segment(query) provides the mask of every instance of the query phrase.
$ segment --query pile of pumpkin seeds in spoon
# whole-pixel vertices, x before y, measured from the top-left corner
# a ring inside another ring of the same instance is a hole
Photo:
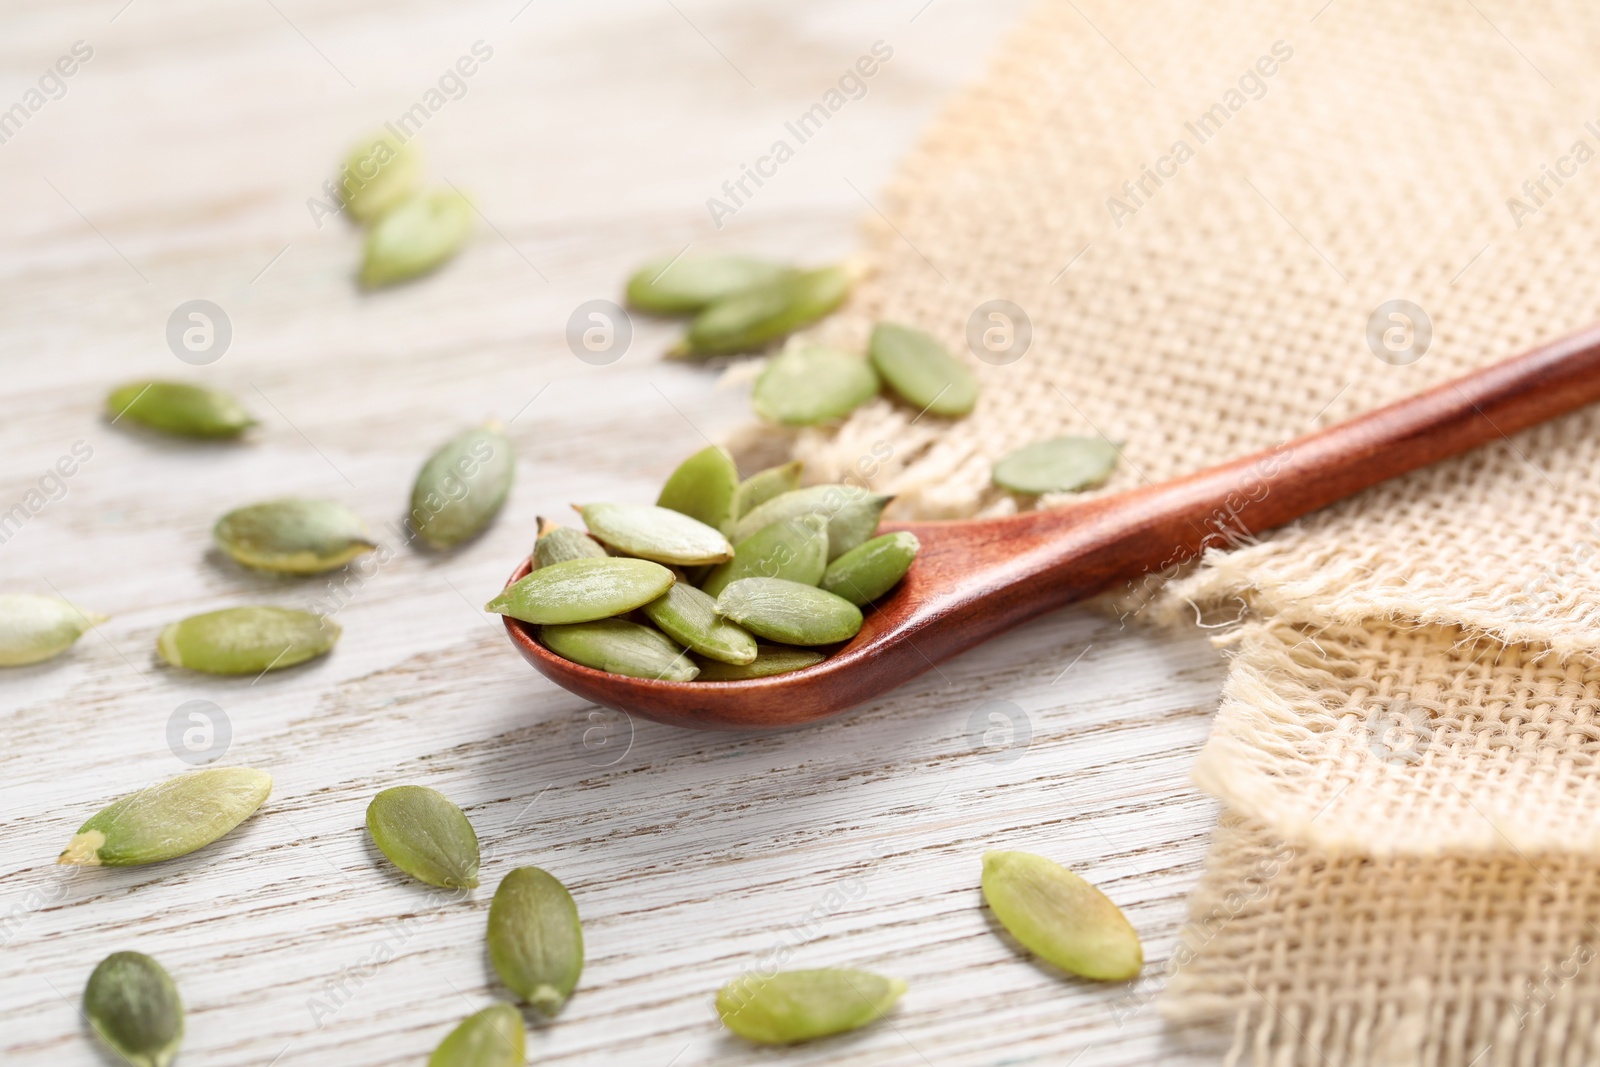
[[[882,512],[892,498],[857,486],[834,484],[800,488],[799,462],[764,470],[742,481],[728,452],[713,445],[686,459],[669,478],[655,505],[600,503],[575,506],[588,532],[541,521],[529,575],[505,589],[485,609],[540,626],[539,638],[553,653],[584,666],[628,676],[671,681],[736,681],[802,669],[824,659],[819,649],[850,640],[863,624],[862,610],[894,587],[908,571],[920,545],[907,531],[873,537]]]

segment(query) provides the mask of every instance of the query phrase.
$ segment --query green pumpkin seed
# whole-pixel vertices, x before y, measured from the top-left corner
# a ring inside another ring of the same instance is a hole
[[[620,619],[604,619],[593,622],[541,627],[540,639],[550,651],[563,658],[594,669],[639,678],[677,682],[692,681],[698,673],[698,669],[683,650],[655,629]]]
[[[688,584],[676,584],[662,596],[643,607],[645,615],[671,639],[706,657],[733,664],[749,663],[756,658],[757,651],[755,639],[740,627],[717,615],[715,598]]]
[[[557,879],[539,868],[521,867],[508,873],[497,888],[489,910],[487,939],[491,961],[501,980],[518,998],[546,1014],[557,1013],[576,987],[583,964],[583,940],[579,915],[571,895]]]
[[[874,328],[869,345],[869,355],[873,365],[889,387],[911,406],[935,415],[951,417],[964,416],[972,411],[978,399],[979,385],[974,373],[929,334],[903,326],[883,322]]]
[[[107,620],[107,616],[84,612],[66,601],[58,598],[31,594],[0,594],[0,666],[20,666],[48,660],[66,651],[91,627]]]
[[[918,539],[911,533],[903,531],[874,538],[842,555],[828,566],[819,583],[819,587],[844,598],[859,607],[863,607],[889,591],[904,577],[920,547]]]
[[[848,295],[855,278],[846,267],[836,266],[795,273],[731,295],[709,305],[694,318],[682,342],[671,354],[698,356],[731,354],[759,348],[827,315],[841,304]]]
[[[721,562],[733,556],[732,546],[719,530],[682,513],[658,506],[627,504],[594,504],[576,507],[592,535],[604,544],[624,554],[665,564],[688,566]]]
[[[538,533],[532,558],[538,568],[569,560],[588,558],[605,558],[607,554],[604,548],[586,533],[567,527],[562,527],[539,517],[538,522]]]
[[[714,598],[734,581],[749,577],[780,578],[815,586],[826,571],[829,545],[827,521],[823,515],[805,514],[763,528],[738,543],[732,560],[716,566],[700,585],[703,590]]]
[[[252,568],[285,573],[312,574],[335,569],[378,547],[369,538],[366,526],[355,513],[340,503],[297,499],[281,499],[239,508],[224,515],[216,524],[212,532],[217,545],[237,562]]]
[[[455,1028],[436,1049],[428,1061],[428,1067],[526,1067],[526,1035],[521,1013],[511,1004],[497,1003],[470,1016]]]
[[[490,524],[506,502],[514,477],[515,449],[496,421],[463,433],[439,448],[423,465],[412,488],[410,526],[425,543],[438,550],[453,547],[478,535]]]
[[[420,182],[422,163],[420,152],[412,143],[400,141],[389,132],[379,132],[363,140],[352,148],[341,169],[338,184],[342,199],[351,216],[363,224],[370,224],[411,197]]]
[[[736,521],[748,512],[775,497],[799,489],[803,463],[796,460],[785,464],[760,471],[739,484],[734,497],[732,519]]]
[[[833,560],[870,538],[875,530],[882,512],[893,497],[875,494],[860,487],[833,484],[809,487],[780,495],[749,511],[734,524],[731,537],[737,543],[772,524],[814,514],[825,516],[829,523],[829,561]]]
[[[686,515],[723,533],[731,525],[733,500],[738,484],[738,472],[726,449],[712,446],[695,453],[681,464],[667,480],[655,505]]]
[[[222,837],[255,812],[271,792],[272,780],[267,772],[245,767],[208,768],[180,775],[121,798],[86,821],[58,858],[58,863],[79,865],[132,866],[164,861],[189,854]]]
[[[97,965],[85,986],[82,1010],[99,1037],[131,1067],[168,1067],[177,1055],[184,1031],[184,1011],[177,989],[165,969],[154,959],[141,953],[125,951],[110,954]]]
[[[712,303],[758,286],[770,283],[795,273],[793,268],[766,261],[737,256],[710,256],[693,258],[662,259],[646,263],[628,280],[626,292],[628,303],[641,310],[662,314],[694,313]]]
[[[886,1015],[906,990],[905,982],[863,971],[842,969],[782,971],[767,978],[752,974],[723,986],[717,995],[717,1010],[724,1025],[739,1036],[762,1044],[786,1045],[858,1029]]]
[[[786,425],[807,426],[837,421],[878,394],[878,377],[869,364],[858,357],[827,347],[812,345],[792,348],[771,359],[754,385],[752,404],[757,415],[770,422]]]
[[[757,636],[786,644],[806,646],[825,645],[847,640],[858,632],[863,622],[860,610],[845,599],[809,585],[775,578],[745,578],[730,584],[717,598],[717,613],[738,623]]]
[[[992,471],[992,481],[998,487],[1022,494],[1034,495],[1052,492],[1075,492],[1095,487],[1105,482],[1116,465],[1118,454],[1116,446],[1102,438],[1064,437],[1027,446],[1009,455],[995,464]]]
[[[140,381],[127,384],[112,391],[107,397],[107,412],[113,422],[123,419],[174,435],[198,438],[231,438],[256,425],[256,421],[231,394],[184,383],[165,381]]]
[[[473,888],[479,884],[478,874],[480,858],[478,840],[469,820],[460,808],[436,790],[417,786],[397,786],[379,792],[368,805],[365,824],[375,844],[399,869],[428,884],[445,888]]]
[[[667,568],[647,560],[606,557],[567,560],[539,568],[500,593],[485,606],[485,610],[536,624],[572,624],[614,617],[643,606],[662,595],[674,584],[674,575]]]
[[[465,197],[454,191],[437,190],[413,197],[381,217],[368,233],[360,281],[366,287],[373,288],[408,280],[435,269],[460,251],[473,230],[475,209]]]
[[[700,657],[694,660],[701,670],[696,681],[731,681],[753,679],[803,669],[821,661],[826,657],[813,650],[776,645],[758,644],[756,658],[749,663],[740,665],[724,663]]]
[[[196,615],[166,626],[158,637],[157,650],[171,665],[214,674],[253,674],[290,667],[329,652],[338,639],[342,629],[334,620],[297,610],[268,606],[245,606]]]
[[[1069,870],[1041,856],[1023,852],[991,851],[983,854],[982,891],[995,916],[1022,945],[1051,964],[1078,975],[1098,980],[1122,980],[1136,978],[1142,967],[1142,950],[1138,935],[1121,911],[1100,890]]]

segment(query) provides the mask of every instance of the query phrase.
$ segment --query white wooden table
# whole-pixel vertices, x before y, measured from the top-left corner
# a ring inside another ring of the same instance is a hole
[[[1198,873],[1215,810],[1187,780],[1217,695],[1222,664],[1203,640],[1126,628],[1088,610],[1064,611],[1013,633],[840,720],[775,736],[701,734],[606,717],[525,667],[482,605],[528,548],[537,514],[568,520],[574,499],[648,500],[676,461],[749,418],[745,397],[706,370],[658,361],[675,328],[640,319],[622,360],[596,367],[574,358],[564,339],[568,314],[585,300],[617,297],[621,279],[645,255],[722,246],[820,262],[849,252],[869,200],[942,98],[976,71],[1019,0],[787,4],[643,0],[606,6],[529,2],[319,4],[283,0],[31,0],[0,15],[0,108],[8,107],[81,39],[94,53],[0,148],[0,344],[4,350],[0,508],[43,501],[0,545],[0,588],[59,594],[114,617],[62,659],[0,677],[0,1059],[9,1066],[107,1064],[76,1009],[87,973],[109,951],[135,948],[156,955],[176,977],[189,1011],[184,1065],[418,1064],[458,1019],[499,995],[481,940],[491,889],[515,865],[548,867],[573,890],[585,922],[588,958],[580,989],[561,1016],[531,1033],[531,1063],[1211,1063],[1161,1026],[1150,1002]],[[362,512],[396,554],[337,611],[346,635],[330,658],[252,682],[175,672],[152,654],[159,627],[186,614],[252,601],[329,607],[325,580],[280,581],[240,570],[209,548],[209,525],[229,506],[284,494],[341,498]],[[410,108],[479,39],[494,52],[423,130],[433,173],[475,194],[487,223],[462,259],[424,283],[363,298],[350,285],[359,237],[338,218],[316,227],[306,206],[352,137]],[[180,704],[210,700],[231,732],[224,760],[270,768],[277,787],[262,813],[212,848],[155,868],[75,871],[52,862],[80,821],[113,797],[187,769],[167,735]],[[1150,978],[1134,988],[1073,982],[1025,960],[996,932],[977,891],[980,853],[993,847],[1038,850],[1079,869],[1123,905],[1146,939]],[[889,1023],[796,1051],[758,1050],[720,1031],[710,1001],[722,982],[773,965],[855,965],[905,977],[911,990]],[[420,555],[394,537],[418,463],[444,437],[491,414],[509,421],[521,462],[512,501],[489,534],[450,556]],[[437,787],[466,807],[485,845],[484,885],[469,900],[447,900],[395,874],[365,839],[363,809],[378,789],[407,781]],[[263,421],[246,444],[196,447],[105,425],[98,410],[109,385],[138,376],[187,377],[236,391]],[[718,232],[703,204],[880,39],[894,58]],[[212,365],[185,367],[163,339],[172,309],[195,297],[215,301],[233,324],[231,347]],[[989,701],[1012,703],[1032,739],[1025,747],[986,727]],[[62,486],[39,478],[80,440],[93,454]]]

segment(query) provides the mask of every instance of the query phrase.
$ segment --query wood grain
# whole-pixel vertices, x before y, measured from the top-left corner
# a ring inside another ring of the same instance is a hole
[[[601,368],[574,359],[563,340],[569,313],[586,299],[612,297],[636,261],[693,243],[824,262],[853,248],[857,221],[938,101],[973,72],[1019,3],[761,3],[487,4],[27,0],[8,9],[0,46],[6,106],[79,39],[96,53],[0,152],[3,393],[0,514],[38,488],[46,470],[81,440],[93,453],[0,547],[3,588],[64,595],[113,617],[60,661],[4,672],[0,771],[0,1059],[9,1065],[104,1065],[75,1007],[93,963],[117,948],[151,952],[175,975],[190,1011],[182,1064],[417,1064],[460,1017],[498,995],[480,941],[490,889],[507,869],[535,863],[564,878],[585,916],[590,962],[568,1010],[532,1035],[533,1063],[956,1063],[1210,1063],[1150,1008],[1215,816],[1187,779],[1215,700],[1222,666],[1204,641],[1129,629],[1082,609],[1046,616],[837,721],[789,733],[708,735],[606,716],[530,672],[481,608],[531,541],[537,514],[561,518],[578,497],[648,500],[676,461],[749,417],[740,391],[714,391],[708,370],[657,361],[675,329],[641,318],[625,358]],[[330,658],[257,680],[211,679],[162,667],[152,653],[159,627],[186,614],[250,601],[327,606],[326,580],[280,581],[243,571],[208,548],[209,525],[230,506],[285,493],[341,499],[363,513],[393,552],[389,563],[340,592],[345,637]],[[480,38],[496,53],[424,130],[432,171],[475,194],[486,221],[463,258],[427,282],[363,298],[351,286],[359,236],[337,220],[316,228],[305,207],[352,136],[407,107]],[[79,823],[114,796],[187,769],[168,746],[168,720],[188,700],[214,701],[233,728],[226,761],[270,768],[276,790],[259,816],[212,848],[157,868],[74,872],[51,861]],[[1091,987],[1033,967],[996,934],[978,900],[978,855],[988,847],[1031,848],[1073,865],[1123,904],[1146,938],[1151,964],[1139,986]],[[912,988],[890,1025],[785,1054],[751,1049],[719,1032],[710,1004],[716,986],[780,955],[789,966],[851,964],[904,976]],[[485,537],[447,556],[416,553],[391,533],[427,450],[487,414],[507,420],[521,463],[508,510]],[[449,902],[395,875],[365,841],[361,817],[373,792],[406,781],[438,787],[467,808],[485,844],[484,889]],[[264,423],[240,445],[194,446],[105,425],[98,405],[118,380],[159,374],[235,390]],[[879,38],[896,47],[880,76],[719,232],[703,203]],[[233,347],[210,367],[178,364],[162,338],[173,307],[197,296],[218,302],[233,320]],[[1006,715],[1032,739],[1007,748]]]

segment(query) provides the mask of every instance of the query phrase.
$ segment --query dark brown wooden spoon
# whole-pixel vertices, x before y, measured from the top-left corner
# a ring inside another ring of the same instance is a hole
[[[1276,527],[1373,485],[1600,400],[1600,325],[1595,327],[1337,425],[1183,478],[1065,507],[988,520],[884,524],[883,531],[910,530],[922,547],[906,578],[871,611],[857,637],[821,663],[800,671],[750,681],[689,683],[643,680],[594,670],[554,656],[538,642],[535,627],[505,617],[507,632],[522,655],[555,683],[598,704],[674,725],[704,729],[774,729],[826,719],[889,691],[938,663],[1030,618],[1098,593],[1139,585],[1198,555],[1203,549]],[[531,569],[525,560],[510,577],[514,583]]]

